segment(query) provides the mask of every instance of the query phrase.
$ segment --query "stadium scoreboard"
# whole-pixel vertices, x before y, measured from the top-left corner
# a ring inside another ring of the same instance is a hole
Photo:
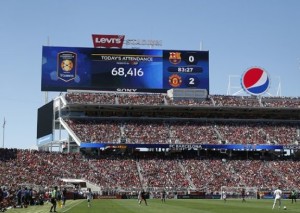
[[[57,47],[44,46],[42,56],[42,78],[41,91],[67,91],[68,89],[91,90],[119,91],[146,92],[165,92],[170,89],[176,88],[187,89],[191,88],[196,89],[204,89],[209,93],[209,58],[208,51],[161,50],[153,49],[115,49],[93,48]]]

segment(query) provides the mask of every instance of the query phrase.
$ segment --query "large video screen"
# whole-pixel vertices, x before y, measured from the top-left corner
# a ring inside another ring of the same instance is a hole
[[[52,140],[53,126],[53,101],[50,101],[50,102],[46,104],[38,109],[37,122],[37,141],[38,145],[42,145],[43,143],[48,142]]]
[[[183,88],[206,89],[209,93],[209,58],[208,51],[193,51],[171,50],[141,49],[114,49],[92,48],[58,47],[44,46],[42,56],[42,74],[41,91],[66,91],[69,89],[92,90],[121,91],[136,91],[163,92],[173,88]]]

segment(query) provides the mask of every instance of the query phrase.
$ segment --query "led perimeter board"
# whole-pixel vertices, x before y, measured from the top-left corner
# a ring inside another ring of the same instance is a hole
[[[144,92],[165,92],[170,89],[175,88],[183,88],[206,89],[209,94],[209,56],[208,51],[193,51],[171,50],[143,49],[115,49],[93,48],[61,47],[56,47],[44,46],[42,54],[42,72],[41,91],[67,91],[68,89],[89,90],[121,91]]]

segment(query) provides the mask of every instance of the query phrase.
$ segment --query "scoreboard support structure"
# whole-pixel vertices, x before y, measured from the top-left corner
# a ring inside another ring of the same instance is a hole
[[[172,99],[178,99],[176,98],[185,99],[207,99],[208,94],[206,89],[171,89],[167,91],[167,95]]]

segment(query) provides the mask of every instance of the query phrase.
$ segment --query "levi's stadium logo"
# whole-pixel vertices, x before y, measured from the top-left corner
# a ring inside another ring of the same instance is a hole
[[[269,89],[270,83],[270,79],[268,74],[264,69],[257,67],[253,67],[249,69],[248,69],[243,75],[241,80],[243,89],[248,93],[257,96],[263,94]]]
[[[92,34],[92,37],[95,49],[96,48],[122,48],[125,36],[126,35],[106,35]]]

